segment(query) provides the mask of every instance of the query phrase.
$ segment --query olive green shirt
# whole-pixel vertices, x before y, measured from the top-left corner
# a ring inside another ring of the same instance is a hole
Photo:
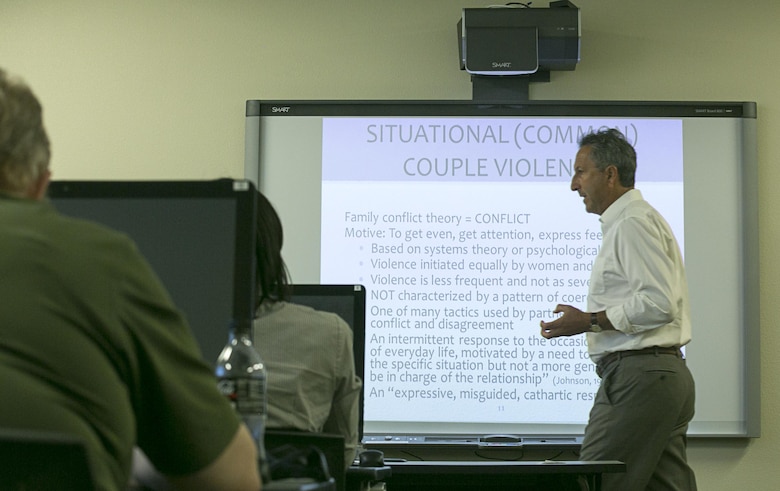
[[[190,474],[212,463],[232,439],[240,423],[225,399],[219,394],[211,368],[202,360],[190,329],[155,275],[130,238],[101,226],[61,215],[48,203],[0,196],[0,402],[0,426],[62,432],[84,438],[99,489],[124,489],[129,477],[133,445],[140,447],[161,472],[174,475]]]

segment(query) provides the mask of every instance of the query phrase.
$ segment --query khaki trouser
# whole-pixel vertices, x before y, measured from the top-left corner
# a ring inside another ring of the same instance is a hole
[[[671,354],[644,354],[639,356],[623,357],[598,368],[603,382],[598,390],[586,429],[580,456],[581,460],[619,460],[626,463],[626,473],[608,473],[603,476],[603,491],[632,491],[655,490],[696,491],[695,475],[687,463],[686,449],[688,425],[694,414],[694,382],[684,359]]]

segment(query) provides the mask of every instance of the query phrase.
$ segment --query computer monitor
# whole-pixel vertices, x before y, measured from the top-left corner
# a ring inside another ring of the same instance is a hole
[[[317,310],[335,313],[345,320],[353,332],[353,343],[354,361],[357,375],[363,380],[364,375],[365,323],[366,290],[362,285],[342,284],[293,284],[291,288],[290,302],[308,306]],[[363,431],[363,390],[361,389],[360,401],[359,438],[362,439]]]
[[[190,325],[205,360],[213,365],[227,340],[229,322],[234,319],[252,320],[254,314],[255,280],[254,238],[256,207],[256,190],[250,182],[243,180],[220,179],[212,181],[52,181],[48,196],[53,205],[64,214],[97,222],[129,235],[155,271]]]
[[[77,437],[68,434],[6,428],[0,428],[0,489],[16,490],[78,489],[84,491],[96,490],[93,480],[92,469],[84,441]]]

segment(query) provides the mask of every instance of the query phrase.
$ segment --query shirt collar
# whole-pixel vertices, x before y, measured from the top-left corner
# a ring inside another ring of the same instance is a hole
[[[0,191],[0,201],[11,202],[18,204],[29,206],[42,206],[51,207],[51,203],[48,198],[42,199],[41,200],[22,197],[12,194],[6,192]]]
[[[13,200],[18,201],[22,199],[17,196],[7,193],[3,191],[0,191],[0,199],[2,199]]]
[[[599,219],[602,225],[602,229],[605,230],[609,228],[617,219],[629,204],[635,201],[639,201],[643,199],[641,192],[637,189],[630,189],[613,202],[602,214]]]
[[[284,302],[271,301],[270,299],[265,299],[259,306],[256,311],[255,316],[257,318],[267,315],[279,309],[283,306]]]

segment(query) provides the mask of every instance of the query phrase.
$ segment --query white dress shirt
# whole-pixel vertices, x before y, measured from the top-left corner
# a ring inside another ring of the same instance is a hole
[[[602,247],[593,265],[588,296],[588,312],[604,311],[616,330],[587,334],[589,353],[594,363],[610,352],[640,349],[655,346],[683,346],[691,340],[691,327],[687,279],[679,246],[668,223],[642,196],[639,190],[631,189],[608,207],[600,217],[603,236]]]

